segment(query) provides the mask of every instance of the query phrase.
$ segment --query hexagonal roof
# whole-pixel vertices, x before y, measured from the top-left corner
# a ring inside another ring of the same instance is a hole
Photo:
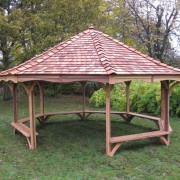
[[[0,73],[0,76],[4,76],[11,75],[15,76],[28,75],[180,75],[180,69],[174,68],[165,64],[159,62],[159,61],[152,58],[114,39],[108,35],[96,30],[92,26],[89,29],[71,38],[66,41],[61,43],[36,56],[26,62]]]

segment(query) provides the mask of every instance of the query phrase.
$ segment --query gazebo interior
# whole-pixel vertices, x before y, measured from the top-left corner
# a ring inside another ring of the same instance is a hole
[[[19,132],[26,137],[30,149],[37,149],[37,144],[36,119],[40,121],[42,124],[47,122],[50,117],[57,115],[76,114],[84,121],[91,115],[96,113],[106,115],[106,155],[112,157],[121,145],[122,143],[130,141],[156,137],[160,138],[161,144],[169,145],[170,141],[169,136],[172,131],[169,120],[169,95],[172,90],[180,81],[180,70],[162,63],[130,47],[91,27],[89,29],[52,48],[51,48],[39,55],[34,57],[26,62],[0,73],[0,80],[9,87],[13,95],[13,105],[14,119],[11,124],[15,130]],[[46,113],[44,110],[44,82],[62,83],[77,82],[81,83],[83,92],[82,111],[58,112],[53,112]],[[155,117],[131,112],[130,103],[130,86],[132,81],[136,81],[138,80],[151,83],[158,82],[161,84],[161,113],[160,117]],[[111,114],[118,115],[125,120],[125,122],[130,123],[133,118],[137,117],[155,122],[158,126],[158,130],[149,132],[129,135],[112,137],[111,128]],[[86,109],[85,97],[86,82],[96,82],[100,83],[106,94],[106,107],[105,111],[90,111]],[[116,83],[125,83],[126,87],[126,111],[111,111],[110,98],[110,93]],[[25,90],[28,96],[29,108],[29,117],[21,119],[19,119],[18,112],[18,96],[17,87],[22,86]],[[34,92],[35,87],[39,87],[40,107],[39,113],[35,113]],[[26,123],[29,122],[29,127]]]

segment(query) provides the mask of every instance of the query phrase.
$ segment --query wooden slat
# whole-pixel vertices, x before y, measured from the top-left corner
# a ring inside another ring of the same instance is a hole
[[[153,120],[159,121],[160,119],[161,118],[151,116],[145,115],[134,113],[128,113],[128,115],[130,115],[142,118]]]
[[[25,128],[30,131],[30,128],[24,124],[22,122],[21,125],[24,129]],[[35,132],[36,135],[39,135],[37,134],[39,133]]]
[[[92,111],[86,110],[85,113],[91,113],[94,114],[92,113],[101,114],[106,114],[106,111]],[[126,112],[114,111],[109,112],[112,114],[126,114]]]
[[[28,121],[29,121],[29,117],[24,118],[20,119],[17,121],[20,123],[24,123]],[[36,114],[35,117],[36,118],[44,116],[44,114]]]
[[[107,112],[103,111],[92,111],[86,110],[85,113],[90,113],[95,114],[93,113],[101,114],[105,114]]]
[[[66,112],[57,112],[49,113],[41,114],[37,114],[36,113],[35,118],[37,118],[45,116],[50,116],[61,115],[76,114],[83,113],[83,111],[74,111],[68,112],[64,111]],[[25,117],[27,118],[19,119],[18,122],[23,123],[27,122],[28,120],[29,122],[29,117]]]
[[[78,114],[84,112],[82,111],[73,111],[69,112],[63,111],[65,112],[60,112],[48,113],[44,114],[44,116],[51,115],[49,116],[58,115],[63,115],[74,114]]]
[[[73,111],[67,112],[69,111],[66,111],[62,112],[56,112],[41,114],[37,114],[36,113],[35,118],[38,118],[44,116],[50,116],[61,115],[76,114],[83,113],[83,111]],[[134,116],[148,119],[158,121],[160,120],[160,118],[151,116],[144,115],[135,113],[128,113],[128,115],[130,115]],[[104,114],[107,112],[103,111],[92,111],[86,110],[85,113],[98,114]],[[118,115],[122,114],[126,114],[126,112],[114,111],[109,112],[112,114]],[[27,118],[20,119],[19,122],[23,123],[29,121],[29,117],[25,117]]]
[[[110,143],[114,143],[125,142],[133,140],[138,140],[148,138],[163,136],[171,133],[172,132],[158,131],[152,131],[154,132],[149,132],[145,133],[135,134],[123,136],[113,137],[110,138]]]
[[[111,114],[118,114],[116,115],[121,114],[126,114],[126,112],[121,111],[123,112],[115,111],[111,111]]]
[[[11,125],[25,136],[28,137],[30,137],[30,128],[25,125],[21,123],[16,123],[12,122]],[[38,135],[37,131],[36,134],[37,135]]]

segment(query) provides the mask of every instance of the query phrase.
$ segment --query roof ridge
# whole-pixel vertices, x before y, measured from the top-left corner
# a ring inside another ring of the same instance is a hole
[[[99,31],[98,31],[95,33],[94,29],[93,31],[89,30],[91,36],[95,47],[97,53],[104,68],[107,73],[107,74],[111,74],[116,73],[116,71],[113,67],[111,63],[108,59],[104,51],[103,50],[101,43],[98,37],[98,35]]]
[[[160,62],[157,60],[151,57],[150,56],[143,53],[135,49],[130,47],[119,41],[113,38],[108,35],[98,31],[98,32],[104,36],[105,37],[109,39],[114,41],[115,42],[119,44],[125,48],[133,52],[134,52],[139,55],[148,59],[149,61],[154,62],[154,63],[164,67],[166,67],[172,70],[174,70],[180,72],[180,69],[176,68],[173,67],[164,63]]]
[[[30,59],[26,61],[25,62],[11,68],[6,70],[7,71],[3,71],[3,75],[5,72],[5,76],[8,72],[8,74],[16,74],[14,73],[9,73],[12,71],[19,71],[18,68],[24,67],[25,69],[29,69],[23,66],[27,64],[29,64],[27,63],[32,62],[37,63],[31,66],[34,66],[41,63],[42,62],[46,59],[52,56],[55,52],[54,52],[51,50],[57,49],[58,51],[63,49],[73,42],[74,41],[78,39],[84,35],[87,34],[87,31],[83,31],[85,32],[82,32],[77,35],[71,37],[65,41],[62,42],[50,48]],[[37,58],[43,55],[47,55],[49,57],[43,58],[41,59],[43,60],[38,60],[36,61]],[[29,65],[31,65],[30,63]],[[1,71],[0,73],[1,75]],[[65,46],[62,46],[63,45]],[[59,48],[60,47],[62,48]]]

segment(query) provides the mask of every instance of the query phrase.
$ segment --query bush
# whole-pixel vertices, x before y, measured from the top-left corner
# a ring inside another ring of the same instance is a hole
[[[56,83],[46,83],[45,86],[45,94],[48,96],[56,97],[59,94],[82,94],[81,85],[80,83],[64,83],[60,84]]]
[[[130,91],[131,107],[131,111],[141,113],[146,113],[154,115],[160,115],[160,100],[161,102],[160,93],[160,83],[145,83],[140,81],[136,81],[131,83]],[[126,101],[125,84],[116,84],[112,91],[111,92],[111,106],[113,110],[125,111],[126,105]],[[170,97],[170,114],[173,115],[180,116],[180,86],[176,86]],[[90,103],[96,107],[101,107],[105,106],[105,93],[103,89],[99,89],[98,91],[95,91],[90,99]]]
[[[57,83],[53,83],[47,82],[44,84],[45,88],[45,94],[48,96],[55,97],[59,95],[57,94],[71,94],[82,95],[82,87],[81,83],[77,82],[71,83],[63,83],[61,84]],[[100,85],[98,83],[94,82],[87,82],[86,85],[86,96],[90,97],[90,95],[91,97],[94,91],[99,89],[100,87]]]

